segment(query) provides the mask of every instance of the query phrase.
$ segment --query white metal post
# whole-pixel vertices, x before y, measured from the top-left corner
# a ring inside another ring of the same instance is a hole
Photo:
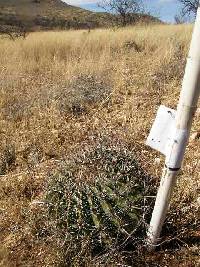
[[[194,115],[197,108],[198,100],[200,93],[200,5],[199,5],[191,44],[184,77],[182,86],[182,90],[178,106],[176,115],[174,131],[171,139],[168,146],[168,151],[166,154],[165,168],[164,169],[153,212],[151,220],[149,229],[147,235],[147,241],[150,248],[152,249],[158,244],[160,235],[170,201],[170,200],[176,181],[177,174],[181,167],[185,151],[188,141]]]

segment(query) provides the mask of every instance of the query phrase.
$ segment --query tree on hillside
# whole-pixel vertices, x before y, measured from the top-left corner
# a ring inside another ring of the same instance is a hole
[[[174,17],[175,24],[183,24],[187,22],[186,18],[181,14],[183,13],[178,13],[180,14],[176,14]]]
[[[135,13],[138,13],[142,11],[142,0],[103,0],[97,5],[102,8],[109,12],[111,12],[118,15],[120,19],[122,25],[125,26],[130,23],[134,22],[135,18]]]
[[[198,9],[199,1],[200,0],[179,0],[179,2],[183,5],[182,12],[183,16],[190,15],[196,15],[197,9]]]

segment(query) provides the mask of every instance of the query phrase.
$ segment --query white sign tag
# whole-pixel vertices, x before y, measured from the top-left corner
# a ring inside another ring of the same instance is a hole
[[[156,150],[160,152],[166,156],[167,152],[168,153],[167,149],[167,145],[171,138],[175,127],[175,121],[176,111],[172,109],[168,108],[163,105],[161,105],[158,110],[155,121],[154,122],[146,143],[147,145]]]

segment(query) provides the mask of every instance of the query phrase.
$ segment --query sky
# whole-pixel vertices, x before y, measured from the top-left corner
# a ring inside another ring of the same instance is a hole
[[[151,12],[151,14],[156,16],[166,22],[174,22],[174,16],[179,13],[180,7],[178,0],[144,0],[145,7],[147,10]],[[69,4],[78,6],[89,10],[96,11],[101,11],[98,7],[97,3],[101,1],[99,0],[62,0]]]

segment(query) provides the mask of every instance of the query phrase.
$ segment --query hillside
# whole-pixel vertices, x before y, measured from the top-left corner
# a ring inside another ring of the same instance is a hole
[[[60,0],[0,0],[0,25],[8,25],[15,26],[23,24],[32,29],[47,29],[58,28],[62,29],[77,28],[88,28],[103,27],[107,26],[112,25],[115,18],[116,17],[112,15],[107,13],[99,13],[93,12],[69,5],[65,3]],[[158,20],[150,16],[144,15],[140,18],[137,14],[138,18],[137,20],[141,19],[148,22],[154,22]]]

